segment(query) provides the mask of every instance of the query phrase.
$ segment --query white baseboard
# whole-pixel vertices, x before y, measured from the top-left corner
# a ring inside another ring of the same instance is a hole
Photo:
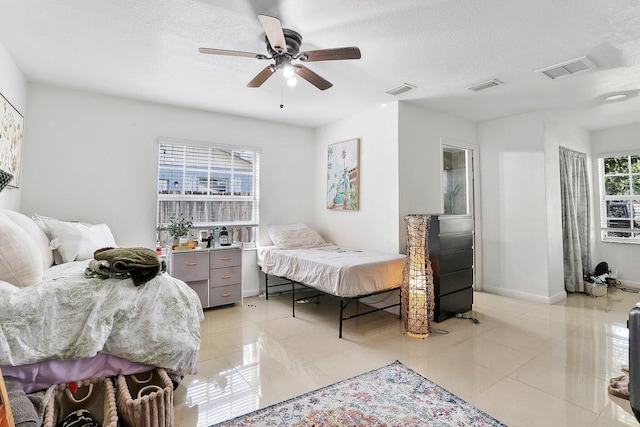
[[[259,290],[255,289],[251,289],[247,290],[243,290],[243,298],[245,298],[257,296],[259,295]]]
[[[493,293],[504,296],[535,302],[546,304],[553,304],[566,298],[568,294],[564,291],[563,291],[551,296],[547,297],[540,295],[531,294],[529,293],[502,288],[497,287],[489,286],[485,284],[482,290],[484,292]]]
[[[621,284],[621,286],[626,287],[640,288],[640,282],[633,281],[624,279],[625,280],[620,280]]]

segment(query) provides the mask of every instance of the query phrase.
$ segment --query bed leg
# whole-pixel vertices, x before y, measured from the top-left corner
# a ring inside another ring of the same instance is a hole
[[[398,304],[399,309],[399,313],[398,318],[401,319],[402,319],[402,293],[400,290],[399,295],[400,293],[399,302],[399,306]]]
[[[268,274],[265,273],[265,292],[266,300],[270,299],[269,298],[269,294],[268,287],[269,289],[268,280]]]
[[[339,331],[339,338],[342,338],[343,324],[343,318],[344,308],[343,301],[344,300],[340,299],[340,312]]]
[[[295,284],[292,280],[291,282],[292,290],[292,317],[296,318],[295,317],[295,306],[296,302],[295,295]]]

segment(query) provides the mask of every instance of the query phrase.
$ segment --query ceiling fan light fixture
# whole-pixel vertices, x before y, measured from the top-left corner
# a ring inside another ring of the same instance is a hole
[[[264,31],[264,39],[269,56],[262,54],[232,50],[209,48],[199,48],[200,53],[207,54],[245,57],[263,60],[271,60],[275,62],[261,71],[248,83],[246,87],[255,88],[259,87],[278,70],[282,68],[284,78],[288,80],[289,87],[295,85],[298,81],[292,77],[296,75],[313,85],[320,90],[325,90],[333,87],[331,83],[313,71],[301,64],[292,64],[292,60],[309,61],[307,62],[361,59],[361,52],[357,46],[323,49],[307,51],[298,54],[302,41],[302,36],[294,30],[283,28],[279,19],[268,15],[257,15]]]
[[[291,79],[294,75],[294,71],[293,67],[289,64],[290,65],[285,65],[283,68],[283,76],[288,79]]]

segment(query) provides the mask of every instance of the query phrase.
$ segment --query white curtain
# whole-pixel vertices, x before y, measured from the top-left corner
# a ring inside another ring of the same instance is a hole
[[[590,250],[590,222],[589,185],[586,154],[560,147],[560,161],[562,208],[564,271],[565,290],[569,292],[584,292],[583,275],[589,270]]]

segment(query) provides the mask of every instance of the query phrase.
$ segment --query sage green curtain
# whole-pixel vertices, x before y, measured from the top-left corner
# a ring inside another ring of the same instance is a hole
[[[589,271],[590,254],[590,216],[589,193],[589,182],[587,170],[587,159],[586,154],[560,147],[560,168],[563,238],[564,272],[565,291],[570,292],[584,292],[583,275]]]

